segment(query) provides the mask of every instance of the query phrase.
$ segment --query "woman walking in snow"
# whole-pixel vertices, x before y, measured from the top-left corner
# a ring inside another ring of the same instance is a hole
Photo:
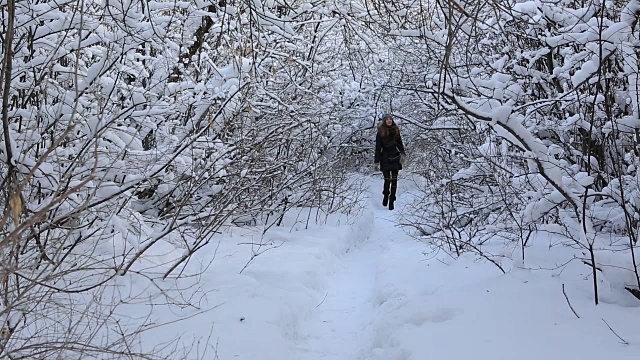
[[[394,209],[394,201],[396,200],[397,178],[399,170],[401,170],[405,157],[405,151],[398,126],[394,123],[393,118],[390,114],[385,114],[382,118],[380,125],[379,123],[376,139],[375,160],[374,158],[375,167],[380,169],[383,173],[384,177],[383,198],[383,206],[388,206],[390,211]]]

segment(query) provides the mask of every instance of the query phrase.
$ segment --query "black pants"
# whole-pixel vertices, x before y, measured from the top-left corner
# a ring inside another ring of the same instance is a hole
[[[398,170],[383,170],[384,179],[384,183],[383,194],[389,195],[391,199],[396,200],[397,179],[398,175]]]

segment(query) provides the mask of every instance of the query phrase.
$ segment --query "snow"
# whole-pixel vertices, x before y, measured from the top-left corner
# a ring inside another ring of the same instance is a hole
[[[64,0],[34,4],[30,1],[16,3],[16,37],[32,44],[16,42],[10,90],[9,128],[0,159],[16,166],[24,208],[25,250],[40,270],[52,265],[64,275],[51,286],[76,283],[66,269],[82,268],[75,259],[44,258],[52,247],[71,252],[106,276],[121,275],[98,290],[69,296],[69,303],[105,308],[127,328],[151,328],[131,345],[153,352],[168,340],[196,350],[188,356],[167,352],[165,358],[258,359],[454,359],[627,358],[638,353],[638,301],[623,288],[640,284],[629,257],[629,234],[639,218],[640,196],[636,129],[640,129],[636,19],[639,2],[576,5],[570,1],[520,0],[470,18],[456,10],[460,31],[449,32],[451,17],[439,11],[425,13],[418,1],[401,2],[372,12],[365,2],[293,2],[258,0],[240,2],[194,1],[129,3],[87,2],[80,18]],[[356,155],[345,168],[362,165],[376,118],[382,109],[401,114],[407,125],[409,164],[425,176],[452,202],[419,196],[424,234],[419,241],[397,225],[414,192],[403,171],[400,198],[394,213],[380,207],[380,178],[371,179],[371,196],[358,216],[329,215],[326,223],[307,225],[319,209],[290,209],[282,224],[268,229],[259,225],[263,209],[274,220],[283,206],[313,200],[320,187],[302,194],[297,190],[334,161]],[[490,230],[509,235],[485,238],[481,248],[496,264],[467,252],[458,259],[434,248],[439,236],[466,236],[477,229],[484,237]],[[593,305],[590,268],[582,263],[584,247],[595,243],[601,304]],[[522,251],[516,233],[527,227],[539,228]],[[261,134],[272,130],[289,144],[285,156],[276,142]],[[612,87],[593,87],[602,68]],[[574,316],[562,292],[564,287],[581,318]],[[631,344],[622,347],[608,323]],[[77,277],[79,284],[91,284],[92,273]],[[440,207],[442,213],[431,217],[421,211]],[[37,333],[24,324],[26,338]],[[446,66],[438,56],[450,52]],[[63,314],[48,321],[69,320]]]
[[[599,67],[596,61],[592,59],[587,61],[582,65],[581,69],[577,70],[571,78],[572,82],[576,87],[580,85],[597,72]]]
[[[513,6],[513,12],[517,12],[531,16],[535,15],[538,11],[538,5],[533,1],[525,1],[527,2],[518,3]]]
[[[105,181],[100,184],[96,191],[96,198],[101,199],[107,199],[112,197],[122,192],[122,189],[116,184],[111,182]]]
[[[306,208],[289,216],[281,226],[263,235],[260,227],[230,227],[216,238],[208,253],[204,250],[196,254],[189,267],[192,272],[201,267],[206,269],[198,279],[201,288],[192,294],[198,301],[198,309],[168,310],[154,305],[152,316],[167,321],[183,318],[180,323],[151,330],[143,336],[142,343],[149,347],[176,339],[187,345],[191,337],[201,338],[198,349],[203,354],[205,340],[209,338],[206,358],[280,360],[342,359],[347,360],[431,359],[603,359],[636,359],[640,344],[640,335],[632,321],[640,316],[640,302],[618,289],[615,270],[607,272],[614,280],[600,279],[601,305],[593,305],[589,268],[577,260],[559,268],[577,254],[570,247],[557,247],[563,240],[557,234],[543,233],[532,237],[523,261],[519,243],[504,251],[500,263],[508,272],[503,275],[495,265],[467,253],[457,259],[429,247],[429,238],[422,242],[410,237],[397,223],[403,207],[412,201],[413,188],[409,180],[401,177],[396,211],[391,212],[379,204],[381,179],[372,177],[370,196],[361,215],[356,218],[330,217],[326,224],[305,228]],[[131,305],[128,311],[140,317],[149,309],[142,305]],[[622,345],[603,321],[607,322],[629,345]],[[563,294],[563,285],[572,305],[580,319],[573,314]],[[485,251],[499,251],[489,244]]]

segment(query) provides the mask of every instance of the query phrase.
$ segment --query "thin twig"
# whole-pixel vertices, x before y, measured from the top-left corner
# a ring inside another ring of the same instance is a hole
[[[581,318],[580,317],[575,310],[571,304],[567,295],[565,291],[565,284],[562,284],[562,290],[566,300],[570,308],[574,314],[577,318]]]
[[[317,305],[316,304],[316,308],[317,308],[323,304],[326,299],[328,295],[328,292],[327,292],[324,297],[322,301]]]
[[[629,343],[619,336],[604,319],[605,318],[601,318],[602,320],[607,326],[612,333],[619,339],[620,339],[621,343],[625,345],[629,345]]]

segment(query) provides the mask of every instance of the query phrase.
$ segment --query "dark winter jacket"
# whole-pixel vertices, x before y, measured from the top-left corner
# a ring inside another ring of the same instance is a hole
[[[401,154],[404,155],[405,151],[398,126],[394,123],[391,126],[387,126],[384,121],[378,126],[378,132],[376,138],[375,163],[380,163],[380,170],[384,171],[391,170],[402,170],[402,165],[400,161]]]

